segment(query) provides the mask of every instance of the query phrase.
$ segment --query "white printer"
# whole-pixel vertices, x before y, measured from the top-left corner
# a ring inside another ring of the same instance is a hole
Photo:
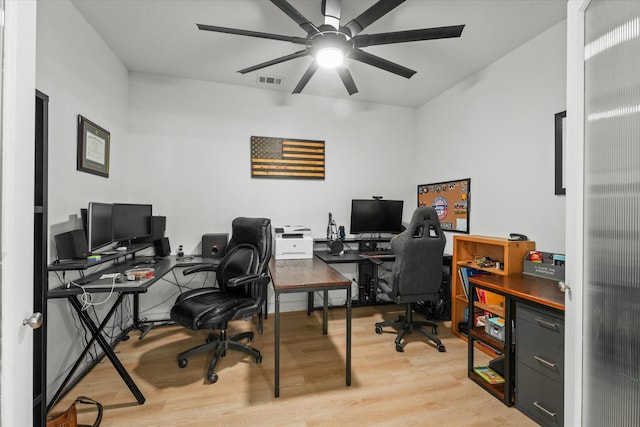
[[[275,260],[288,259],[307,259],[313,257],[313,239],[309,228],[302,226],[274,226],[274,242],[273,249]]]

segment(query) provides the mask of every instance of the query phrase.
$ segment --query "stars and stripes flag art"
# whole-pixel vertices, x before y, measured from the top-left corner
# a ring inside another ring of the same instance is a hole
[[[270,178],[325,179],[325,141],[292,139],[256,136],[251,136],[251,177]]]

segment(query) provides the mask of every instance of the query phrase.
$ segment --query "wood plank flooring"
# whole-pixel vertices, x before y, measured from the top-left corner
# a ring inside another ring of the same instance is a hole
[[[357,307],[353,309],[352,364],[352,387],[345,386],[345,310],[330,309],[328,336],[322,336],[322,313],[318,310],[308,317],[305,312],[282,313],[280,397],[274,398],[273,314],[265,322],[263,335],[256,335],[253,345],[263,353],[263,362],[257,365],[249,356],[231,351],[218,365],[219,381],[208,385],[205,377],[210,355],[195,355],[184,370],[178,367],[176,357],[179,352],[203,342],[207,331],[195,332],[173,326],[155,328],[141,341],[133,331],[130,340],[120,343],[116,350],[121,360],[147,399],[145,405],[139,405],[107,359],[93,370],[55,407],[53,412],[67,407],[76,396],[85,395],[100,401],[105,408],[102,426],[327,426],[535,426],[533,422],[513,407],[507,407],[467,378],[467,344],[450,333],[450,322],[440,323],[439,336],[448,350],[441,354],[419,334],[410,334],[404,353],[396,353],[393,333],[375,334],[375,321],[394,319],[404,311],[402,306],[389,305],[382,307]],[[230,323],[229,333],[256,329],[256,321],[239,321]],[[79,407],[80,423],[91,423],[96,412]]]

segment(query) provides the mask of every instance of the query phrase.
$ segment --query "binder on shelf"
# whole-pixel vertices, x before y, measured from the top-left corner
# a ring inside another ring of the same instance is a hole
[[[465,294],[469,299],[469,293],[470,287],[469,282],[469,278],[477,275],[484,274],[489,274],[489,273],[481,270],[477,270],[473,268],[467,267],[460,267],[459,270],[461,277],[463,288],[465,288]],[[478,295],[473,295],[475,301],[482,302],[478,300]]]
[[[504,383],[504,378],[488,366],[475,366],[474,370],[481,378],[490,384],[499,384]]]

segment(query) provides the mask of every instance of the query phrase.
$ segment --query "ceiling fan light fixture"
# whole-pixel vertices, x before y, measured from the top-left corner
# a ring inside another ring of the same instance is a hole
[[[316,52],[316,60],[319,66],[326,68],[334,69],[343,64],[344,60],[344,52],[340,49],[336,47],[324,47]]]

